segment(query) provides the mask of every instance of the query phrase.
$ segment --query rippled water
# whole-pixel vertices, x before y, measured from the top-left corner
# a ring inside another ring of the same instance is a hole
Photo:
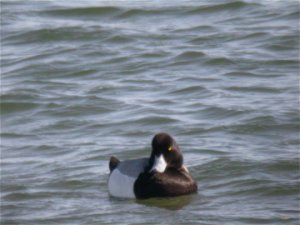
[[[300,211],[299,128],[299,3],[295,1],[78,1],[74,2],[46,1],[1,2],[1,206],[1,224],[222,224],[298,224]],[[112,154],[124,160],[150,155],[150,142],[154,134],[161,131],[168,132],[174,136],[183,151],[186,164],[198,182],[199,191],[196,195],[167,199],[153,199],[140,201],[109,198],[106,184],[108,173],[108,159]]]

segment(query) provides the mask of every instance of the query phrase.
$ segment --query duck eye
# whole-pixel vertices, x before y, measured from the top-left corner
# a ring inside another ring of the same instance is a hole
[[[172,150],[172,146],[171,145],[168,149],[168,151],[171,151]]]

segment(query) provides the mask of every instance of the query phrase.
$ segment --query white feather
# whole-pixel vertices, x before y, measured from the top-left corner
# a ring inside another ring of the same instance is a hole
[[[116,168],[111,174],[109,178],[108,185],[108,187],[110,195],[117,197],[128,198],[135,198],[134,189],[134,183],[136,179],[135,177],[131,177],[120,172],[118,168]]]
[[[165,160],[163,155],[161,154],[158,158],[156,155],[154,164],[150,171],[156,170],[158,172],[163,173],[165,170],[167,166],[167,164]]]

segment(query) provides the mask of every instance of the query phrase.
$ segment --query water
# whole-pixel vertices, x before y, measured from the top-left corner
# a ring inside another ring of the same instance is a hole
[[[300,203],[299,144],[299,3],[295,1],[250,1],[158,1],[64,1],[1,1],[1,220],[1,224],[232,224],[299,224]],[[109,197],[106,184],[108,175],[108,159],[112,155],[125,159],[149,156],[151,138],[159,131],[168,132],[174,136],[183,151],[185,163],[198,182],[199,191],[196,195],[167,199],[152,199],[144,201],[117,199]]]

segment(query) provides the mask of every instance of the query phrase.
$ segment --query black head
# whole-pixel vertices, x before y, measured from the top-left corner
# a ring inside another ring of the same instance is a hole
[[[165,133],[159,133],[154,136],[154,137],[152,141],[152,152],[150,158],[150,170],[156,170],[160,172],[162,172],[167,168],[173,168],[178,169],[182,167],[183,161],[183,157],[178,146],[176,142],[169,134]]]

